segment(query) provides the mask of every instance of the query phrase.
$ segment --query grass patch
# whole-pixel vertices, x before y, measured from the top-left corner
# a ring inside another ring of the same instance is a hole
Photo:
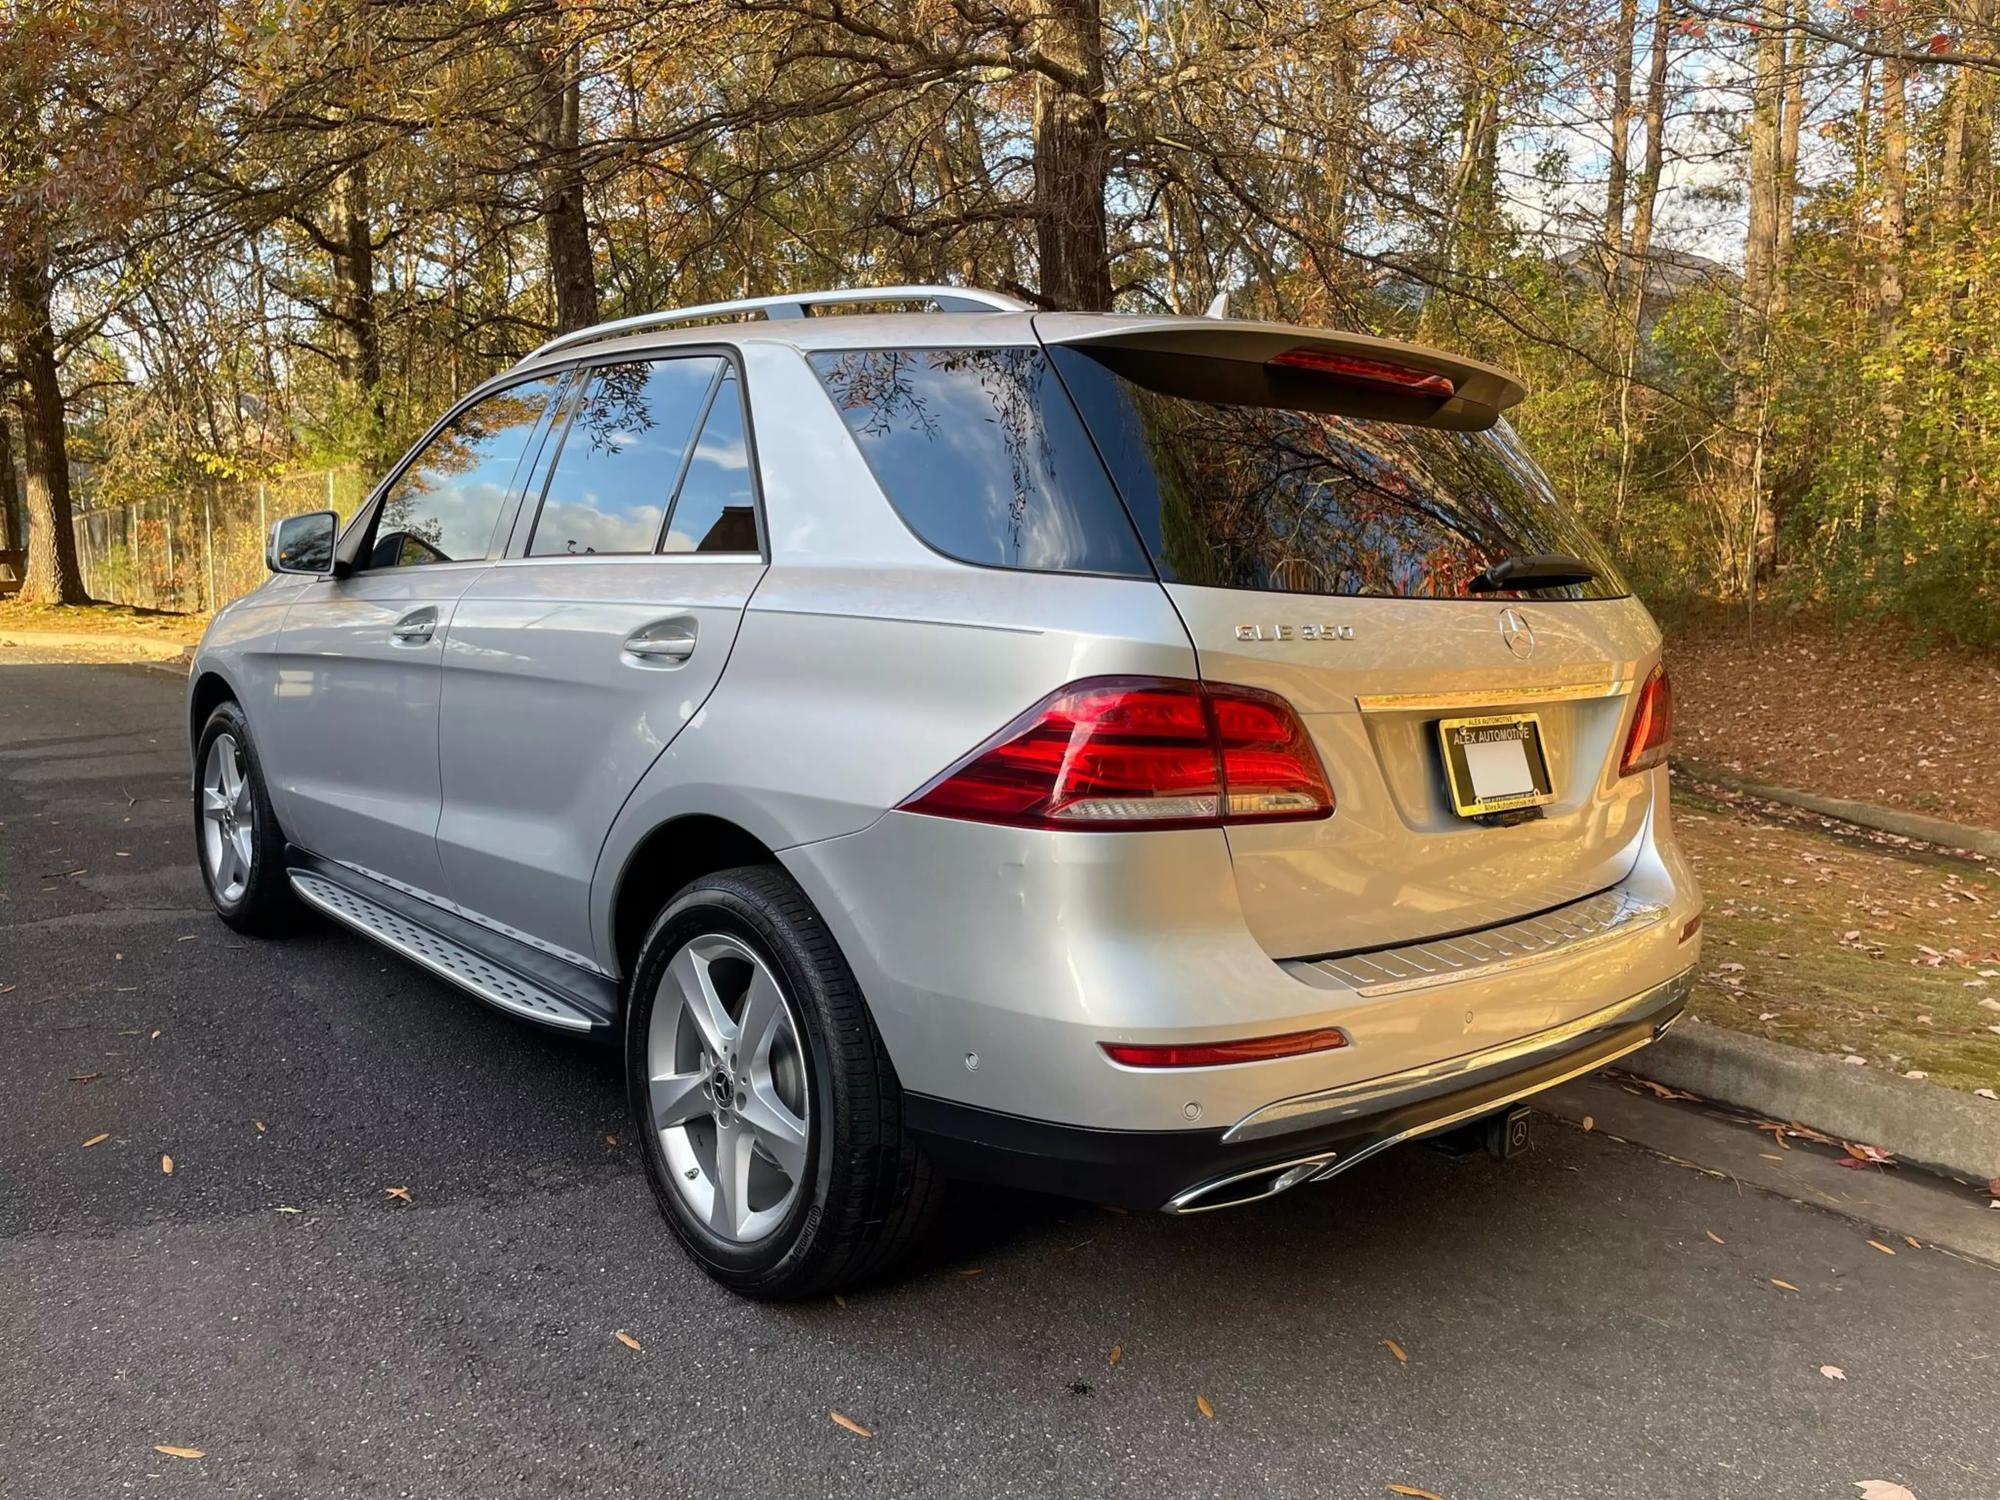
[[[1962,863],[1764,821],[1745,812],[1676,790],[1676,825],[1700,875],[1706,898],[1704,955],[1690,1008],[1705,1020],[1818,1052],[1864,1057],[1870,1066],[1924,1074],[1933,1082],[1967,1090],[2000,1087],[2000,875]]]
[[[0,633],[12,630],[128,638],[138,637],[183,644],[198,644],[209,616],[171,613],[116,604],[42,605],[0,600]]]

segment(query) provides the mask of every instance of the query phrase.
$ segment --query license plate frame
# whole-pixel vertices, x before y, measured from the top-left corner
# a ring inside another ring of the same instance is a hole
[[[1437,722],[1438,744],[1445,771],[1446,787],[1456,813],[1463,818],[1475,818],[1541,806],[1556,799],[1546,751],[1541,716],[1534,712],[1515,712],[1444,719]],[[1476,787],[1466,751],[1466,745],[1512,739],[1522,743],[1531,784],[1528,790],[1482,796]]]

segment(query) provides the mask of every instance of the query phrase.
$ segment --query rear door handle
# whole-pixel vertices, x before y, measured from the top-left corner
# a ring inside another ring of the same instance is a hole
[[[398,643],[416,645],[424,644],[432,638],[437,624],[437,610],[433,607],[425,607],[404,616],[391,627],[391,635]]]
[[[691,618],[679,617],[644,627],[626,638],[623,648],[626,653],[643,661],[665,663],[684,662],[692,656],[696,646],[696,624]]]

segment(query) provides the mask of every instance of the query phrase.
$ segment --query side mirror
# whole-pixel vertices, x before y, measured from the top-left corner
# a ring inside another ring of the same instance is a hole
[[[334,573],[338,519],[333,511],[319,511],[284,518],[273,525],[267,544],[267,566],[272,572],[324,576]]]

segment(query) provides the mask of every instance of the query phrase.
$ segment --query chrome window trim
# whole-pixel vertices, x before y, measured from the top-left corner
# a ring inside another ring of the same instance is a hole
[[[1356,696],[1356,705],[1362,713],[1486,707],[1503,710],[1517,704],[1583,701],[1630,695],[1638,683],[1636,677],[1622,677],[1606,682],[1563,684],[1534,688],[1505,687],[1432,693],[1409,693]]]

